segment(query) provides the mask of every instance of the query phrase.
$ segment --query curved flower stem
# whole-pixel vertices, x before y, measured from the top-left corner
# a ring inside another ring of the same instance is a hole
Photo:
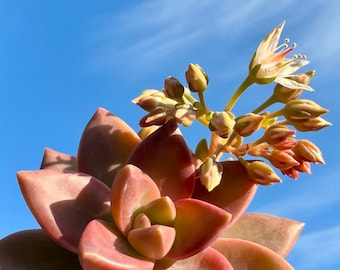
[[[283,111],[283,109],[279,109],[281,110],[278,110],[274,112],[267,115],[266,116],[267,119],[273,118],[279,116],[281,116]]]
[[[277,102],[277,101],[274,95],[273,95],[269,98],[263,103],[255,109],[252,112],[252,113],[257,114],[265,109],[271,105]]]
[[[230,111],[235,104],[238,99],[241,95],[250,85],[254,83],[254,81],[251,76],[248,75],[246,78],[234,93],[227,104],[224,109],[225,112]]]
[[[200,110],[201,108],[202,112],[206,113],[210,111],[209,110],[206,105],[204,98],[203,92],[198,92],[199,99],[201,107]]]

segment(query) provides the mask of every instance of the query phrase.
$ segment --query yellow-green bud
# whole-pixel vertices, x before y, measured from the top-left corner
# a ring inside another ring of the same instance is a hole
[[[184,88],[180,81],[175,78],[171,76],[164,80],[164,91],[167,97],[174,99],[178,99],[182,98],[184,92]]]
[[[209,152],[208,143],[207,145],[207,141],[204,137],[197,145],[195,151],[195,157],[203,161],[208,157]]]
[[[146,115],[140,120],[139,125],[142,127],[146,127],[154,125],[161,125],[165,124],[168,119],[168,115],[166,110],[162,108],[157,108]]]
[[[223,138],[227,138],[229,135],[233,130],[235,123],[234,116],[231,112],[227,112],[223,111],[221,112],[214,112],[211,119],[209,123],[209,129],[214,132],[218,135]]]
[[[266,130],[263,136],[263,141],[264,141],[271,145],[275,145],[283,142],[289,138],[293,137],[295,135],[295,131],[294,130],[290,130],[287,126],[283,125],[272,125]]]
[[[223,169],[222,165],[213,158],[209,157],[202,163],[199,170],[200,180],[203,186],[205,186],[208,191],[212,191],[215,187],[219,185],[222,177]]]
[[[265,116],[252,113],[251,113],[244,115],[240,116],[235,120],[236,122],[234,128],[234,129],[239,135],[244,137],[249,136],[261,128],[261,125],[265,117]]]
[[[261,161],[255,161],[253,162],[248,163],[245,167],[247,171],[248,175],[251,179],[259,184],[264,185],[270,185],[273,183],[281,183],[282,181],[280,178],[269,165]]]
[[[310,131],[317,131],[325,127],[333,125],[331,123],[327,121],[320,117],[315,117],[317,118],[310,119],[304,122],[300,123],[292,123],[296,129],[303,132]]]
[[[328,112],[328,110],[322,107],[313,101],[311,100],[303,99],[300,99],[296,100],[292,100],[288,102],[287,102],[286,106],[281,110],[283,114],[286,119],[293,123],[297,123],[306,121],[320,116]]]
[[[177,106],[176,106],[173,112],[174,118],[175,116],[176,121],[182,124],[187,127],[191,125],[192,123],[196,118],[196,116],[197,110],[193,108],[194,107],[190,104],[181,104]]]
[[[299,97],[303,91],[303,89],[293,89],[277,84],[274,89],[274,95],[275,99],[277,102],[286,103],[291,100],[293,100],[299,98]],[[308,71],[308,72],[291,76],[288,78],[296,82],[301,84],[308,85],[308,84],[315,73],[315,71]]]
[[[314,144],[311,141],[303,139],[305,140],[299,140],[297,145],[292,149],[297,156],[297,157],[302,159],[302,160],[314,163],[319,163],[323,164],[325,163],[323,158],[321,150]]]
[[[141,95],[131,101],[141,107],[143,109],[149,112],[157,108],[158,107],[164,107],[173,106],[177,103],[176,101],[166,97],[164,93],[158,90],[150,89],[143,91]]]
[[[185,74],[186,78],[189,88],[192,92],[203,92],[206,90],[209,80],[207,75],[203,70],[198,64],[194,64],[190,63],[188,69]]]

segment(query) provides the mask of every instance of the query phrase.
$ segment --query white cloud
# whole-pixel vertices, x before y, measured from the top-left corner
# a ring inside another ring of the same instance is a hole
[[[288,260],[294,261],[296,269],[303,270],[333,269],[337,266],[340,266],[335,264],[339,261],[340,247],[340,225],[302,235],[299,239],[292,252]]]
[[[310,218],[315,216],[329,207],[338,203],[340,203],[339,190],[338,192],[339,183],[333,179],[339,179],[339,172],[335,172],[332,174],[328,174],[327,179],[319,180],[323,177],[315,175],[307,176],[303,177],[309,179],[299,179],[296,181],[306,181],[305,186],[299,186],[299,190],[296,190],[293,186],[293,192],[287,192],[285,197],[278,197],[269,204],[253,210],[256,212],[271,213],[276,215],[289,217],[290,216],[307,216]]]

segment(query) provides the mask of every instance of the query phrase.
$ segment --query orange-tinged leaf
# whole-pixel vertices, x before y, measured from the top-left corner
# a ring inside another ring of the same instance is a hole
[[[133,269],[144,270],[152,270],[154,266],[154,261],[151,260],[144,257],[138,253],[132,248],[124,237],[113,224],[99,220],[92,220],[85,229],[79,243],[79,260],[83,268],[83,269],[110,270],[129,270]]]
[[[135,131],[122,120],[105,109],[99,108],[90,120],[83,133],[80,142],[78,152],[78,170],[94,176],[104,182],[110,187],[117,171],[124,165],[125,165],[128,157],[141,140]]]
[[[179,260],[173,260],[165,259],[157,261],[155,265],[154,270],[233,270],[233,267],[223,255],[214,249],[209,247],[196,254],[185,259]]]
[[[215,189],[210,192],[201,184],[199,180],[196,183],[195,190],[193,196],[193,198],[199,199],[211,203],[220,207],[230,212],[233,216],[230,225],[236,221],[244,212],[253,198],[255,194],[257,189],[257,185],[254,181],[249,178],[247,173],[243,166],[240,162],[236,161],[226,161],[220,163],[223,167],[223,173],[222,177],[221,182]]]
[[[264,270],[293,270],[293,267],[282,257],[270,249],[260,245],[253,242],[248,241],[239,239],[225,238],[219,238],[210,246],[224,255],[234,268],[238,270],[251,270],[255,269]]]
[[[151,202],[143,208],[143,213],[147,215],[153,224],[172,225],[174,220],[175,220],[176,214],[176,210],[175,206],[173,202],[168,196],[164,196]]]
[[[175,203],[176,209],[176,218],[174,224],[176,231],[176,237],[172,248],[167,256],[170,259],[183,259],[193,255],[199,252],[210,245],[220,234],[224,230],[231,220],[231,214],[224,210],[216,206],[203,201],[188,198],[176,201]]]
[[[121,169],[118,173],[112,186],[111,193],[111,209],[113,218],[120,231],[125,235],[130,232],[134,217],[141,212],[136,210],[141,210],[141,208],[156,199],[160,198],[159,190],[157,186],[150,177],[136,166],[129,164]]]
[[[300,234],[305,224],[294,220],[288,219],[266,214],[248,213],[244,213],[241,217],[234,225],[223,233],[222,233],[220,237],[225,238],[236,238],[251,241],[267,247],[269,248],[283,257],[286,257],[294,245]]]
[[[162,225],[154,225],[144,228],[136,229],[132,229],[128,234],[128,241],[132,247],[136,250],[141,254],[148,258],[158,260],[163,258],[169,251],[174,241],[176,233],[175,229],[171,227]]]
[[[87,223],[93,219],[110,213],[110,189],[100,181],[86,174],[75,172],[63,172],[58,169],[44,169],[33,171],[21,171],[17,173],[19,184],[23,195],[31,211],[43,229],[52,239],[65,248],[72,252],[77,252],[79,238]]]

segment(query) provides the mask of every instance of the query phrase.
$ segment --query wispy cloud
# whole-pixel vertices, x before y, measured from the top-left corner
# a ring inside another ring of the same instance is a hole
[[[321,176],[306,176],[309,178],[305,189],[301,186],[299,187],[299,191],[293,194],[289,193],[284,197],[277,198],[277,200],[271,201],[270,205],[266,205],[253,210],[257,212],[272,213],[281,216],[307,216],[310,218],[316,216],[332,206],[337,204],[340,205],[340,200],[337,181],[333,181],[333,179],[339,179],[340,173],[336,171],[336,172],[328,174],[326,183],[324,180],[322,184],[320,181]],[[302,179],[297,180],[302,182]]]
[[[289,259],[294,261],[296,269],[303,270],[335,269],[340,266],[335,264],[339,263],[340,245],[340,225],[302,235],[299,239]]]
[[[295,16],[290,10],[294,1],[282,1],[273,5],[268,5],[268,1],[247,1],[241,4],[216,0],[199,2],[192,0],[185,1],[176,0],[172,1],[145,1],[140,4],[132,6],[121,13],[112,17],[108,14],[98,19],[94,26],[97,45],[98,49],[96,58],[100,65],[108,67],[119,66],[124,61],[139,67],[151,66],[153,70],[165,64],[163,59],[172,60],[177,59],[184,55],[190,54],[197,55],[197,49],[205,49],[205,54],[216,49],[231,43],[231,38],[236,39],[242,34],[244,41],[250,36],[254,37],[255,33],[262,33],[257,39],[258,41],[270,30],[283,20]],[[299,15],[300,20],[305,16],[302,9]],[[243,42],[240,47],[248,46],[247,42]]]

